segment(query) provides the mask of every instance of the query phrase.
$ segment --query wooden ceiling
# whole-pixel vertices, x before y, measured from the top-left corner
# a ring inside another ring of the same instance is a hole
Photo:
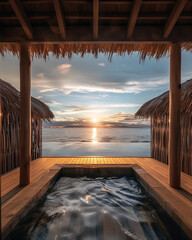
[[[5,43],[25,41],[36,43],[46,42],[47,43],[76,42],[124,42],[128,43],[137,42],[168,42],[173,41],[188,42],[192,41],[192,0],[163,0],[159,1],[155,0],[125,0],[121,1],[109,0],[0,0],[0,42]]]

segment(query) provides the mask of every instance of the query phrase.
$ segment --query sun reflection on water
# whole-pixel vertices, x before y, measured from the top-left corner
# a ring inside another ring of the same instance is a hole
[[[66,212],[63,208],[62,212],[65,217]]]
[[[108,192],[108,190],[104,188],[103,188],[100,190],[107,192]]]
[[[94,143],[94,144],[98,143],[97,136],[97,128],[93,128],[92,131],[92,143]]]
[[[91,195],[87,194],[89,195],[86,195],[85,199],[87,204],[89,203],[89,198],[91,198]]]

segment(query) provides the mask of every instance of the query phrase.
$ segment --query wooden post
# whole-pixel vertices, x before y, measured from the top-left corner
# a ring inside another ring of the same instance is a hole
[[[172,43],[170,49],[170,80],[169,103],[169,143],[168,148],[169,170],[169,182],[170,186],[176,188],[180,188],[180,183],[181,161],[181,137],[180,130],[181,132],[180,125],[180,115],[181,89],[181,47],[180,43]]]
[[[31,53],[30,46],[27,44],[24,43],[20,44],[20,185],[23,186],[30,184],[30,175],[31,153]]]
[[[2,105],[1,98],[1,92],[0,93],[0,194],[1,192],[1,182],[2,166],[2,112],[1,110],[2,108],[1,103]],[[1,225],[1,207],[0,209],[0,227]],[[0,198],[0,207],[1,205],[1,196]],[[1,226],[0,228],[0,237],[1,235]],[[1,88],[0,90],[1,91]]]
[[[1,97],[1,93],[0,94],[0,176],[2,173],[2,106]],[[1,176],[0,178],[0,184],[1,182]],[[0,185],[0,191],[1,189],[1,183]],[[1,88],[0,90],[1,91]]]

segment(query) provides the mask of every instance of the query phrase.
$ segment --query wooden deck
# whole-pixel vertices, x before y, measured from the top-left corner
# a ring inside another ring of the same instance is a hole
[[[117,165],[124,164],[137,164],[140,166],[167,188],[184,200],[192,202],[192,176],[187,175],[183,173],[181,175],[181,179],[182,179],[181,183],[182,189],[178,190],[172,189],[168,184],[168,166],[154,159],[150,158],[121,157],[65,157],[51,158],[47,157],[45,158],[41,158],[36,160],[32,162],[31,167],[31,178],[32,182],[36,181],[43,176],[45,172],[49,171],[50,168],[56,164],[119,164]],[[2,202],[5,202],[19,191],[22,189],[19,186],[19,168],[12,171],[2,176],[1,181],[1,188]]]
[[[81,169],[85,166],[85,169],[91,168],[90,169],[98,167],[100,168],[107,169],[111,172],[113,168],[117,173],[125,174],[123,172],[127,173],[128,169],[132,168],[137,176],[145,186],[148,192],[152,194],[163,208],[179,225],[188,236],[192,236],[192,176],[187,175],[182,173],[182,189],[178,190],[171,188],[168,184],[168,166],[158,161],[151,158],[121,157],[73,157],[51,158],[47,157],[38,159],[32,162],[31,167],[31,175],[32,179],[31,184],[24,188],[19,187],[19,169],[14,170],[2,176],[2,203],[3,201],[1,218],[2,224],[2,239],[5,239],[19,222],[42,196],[47,190],[55,177],[59,175],[62,167],[66,169],[66,173],[67,175],[70,168]],[[72,169],[72,174],[75,172]],[[88,174],[86,169],[86,174]]]

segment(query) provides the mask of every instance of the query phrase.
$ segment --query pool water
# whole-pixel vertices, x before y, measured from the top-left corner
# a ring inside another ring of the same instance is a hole
[[[137,240],[148,239],[146,240],[157,239],[186,239],[175,225],[170,220],[163,211],[145,192],[138,182],[132,177],[112,178],[100,178],[92,179],[84,177],[80,178],[61,177],[49,191],[46,196],[25,218],[12,234],[9,239],[20,240],[26,239],[37,240],[90,240],[94,239],[101,240],[125,240],[130,239]]]

